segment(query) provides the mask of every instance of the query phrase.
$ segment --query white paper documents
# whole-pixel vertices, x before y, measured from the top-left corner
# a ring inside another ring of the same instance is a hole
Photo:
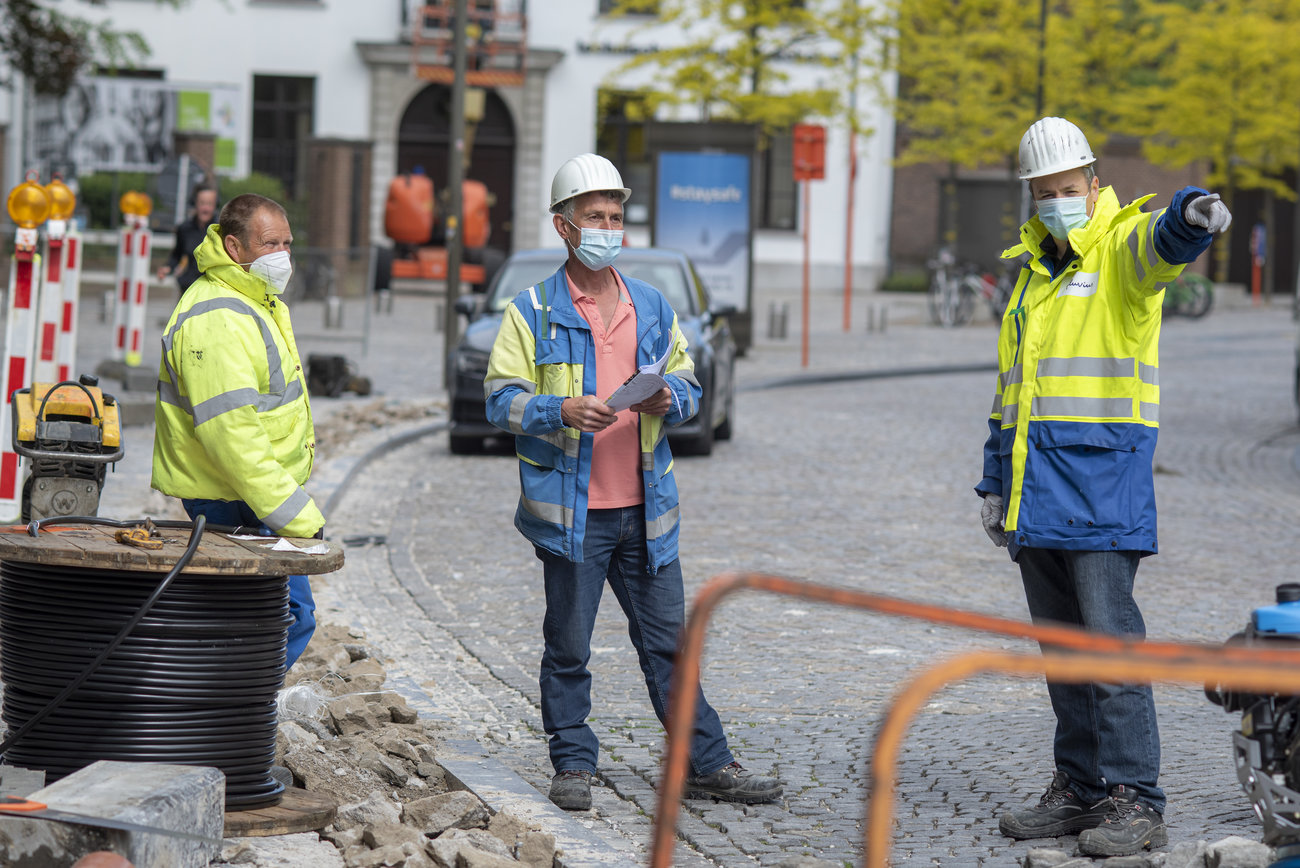
[[[665,369],[671,350],[671,346],[660,359],[642,366],[615,391],[606,401],[607,405],[616,412],[628,408],[649,398],[669,385],[662,375]]]

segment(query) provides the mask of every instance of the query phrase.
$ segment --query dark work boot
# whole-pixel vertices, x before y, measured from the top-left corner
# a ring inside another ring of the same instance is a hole
[[[557,806],[565,810],[587,810],[591,808],[591,772],[583,770],[564,770],[553,777],[548,797]]]
[[[1090,856],[1122,856],[1135,854],[1145,848],[1158,848],[1167,844],[1167,831],[1162,815],[1149,806],[1138,801],[1134,789],[1121,785],[1117,785],[1111,789],[1109,797],[1100,801],[1095,807],[1102,807],[1106,811],[1103,821],[1098,825],[1081,833],[1078,842],[1080,852]]]
[[[783,789],[780,780],[750,775],[738,762],[733,762],[716,771],[706,775],[688,777],[685,786],[684,797],[690,799],[713,798],[718,800],[751,804],[773,801],[782,795]]]
[[[1058,770],[1048,788],[1036,805],[1002,814],[999,819],[999,829],[1003,835],[1017,839],[1047,838],[1070,834],[1093,828],[1101,823],[1107,814],[1107,808],[1100,803],[1089,807],[1070,789],[1070,780],[1066,774]]]

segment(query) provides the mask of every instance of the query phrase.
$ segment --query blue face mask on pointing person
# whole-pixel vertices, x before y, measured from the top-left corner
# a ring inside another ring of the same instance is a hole
[[[578,259],[590,270],[599,270],[613,263],[621,250],[623,230],[607,230],[579,227],[567,220],[573,228],[578,229],[581,239],[580,244],[573,248]]]
[[[1087,196],[1080,197],[1064,197],[1039,200],[1036,204],[1039,218],[1054,238],[1065,240],[1071,230],[1085,226],[1089,220],[1087,212]]]

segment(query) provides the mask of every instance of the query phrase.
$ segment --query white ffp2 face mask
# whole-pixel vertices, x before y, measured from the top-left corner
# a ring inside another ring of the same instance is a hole
[[[249,273],[262,278],[268,284],[270,294],[279,295],[285,290],[292,274],[293,268],[290,253],[282,250],[267,254],[256,259],[249,266]]]

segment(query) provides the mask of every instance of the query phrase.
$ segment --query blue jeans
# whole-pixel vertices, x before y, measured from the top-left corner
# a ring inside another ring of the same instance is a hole
[[[1055,766],[1070,776],[1076,795],[1089,804],[1106,796],[1110,788],[1120,783],[1135,790],[1140,800],[1163,814],[1166,796],[1157,784],[1160,762],[1160,741],[1151,685],[1073,684],[1048,682],[1048,689],[1057,722],[1054,745]],[[1052,620],[1109,635],[1145,638],[1145,624],[1132,593],[1140,555],[1132,551],[1073,551],[1024,548],[1017,555],[1032,621]]]
[[[550,758],[555,771],[596,771],[598,740],[586,722],[591,710],[590,642],[605,582],[609,583],[628,620],[628,633],[635,648],[656,716],[667,727],[667,708],[675,653],[685,618],[683,579],[678,559],[663,565],[651,576],[647,565],[644,509],[640,506],[587,511],[582,563],[576,563],[538,548],[537,555],[544,565],[546,609],[543,625],[544,648],[540,676],[542,719],[549,741]],[[693,775],[709,774],[733,762],[719,719],[700,689],[697,693],[690,757]]]
[[[295,620],[288,630],[285,668],[286,672],[302,654],[314,632],[315,624],[314,614],[315,604],[308,578],[304,575],[287,576],[290,613]],[[242,526],[253,532],[273,535],[247,504],[241,501],[228,501],[201,499],[182,499],[182,505],[192,520],[202,514],[210,524],[229,526]]]

